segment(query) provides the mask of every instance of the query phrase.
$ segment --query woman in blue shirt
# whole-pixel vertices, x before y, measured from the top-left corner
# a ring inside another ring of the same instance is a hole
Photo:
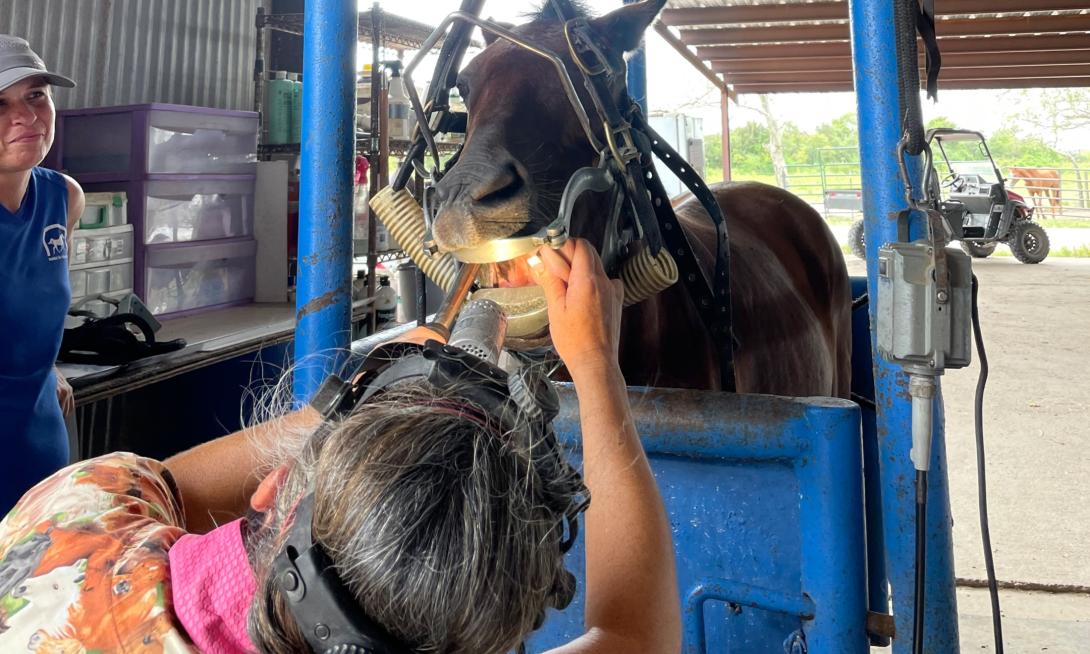
[[[0,34],[0,449],[0,515],[7,512],[24,492],[38,480],[68,463],[69,451],[64,416],[75,408],[71,387],[54,368],[70,298],[68,260],[71,232],[84,208],[84,194],[76,182],[61,173],[38,167],[53,144],[55,112],[50,85],[73,87],[74,81],[50,72],[24,39]]]

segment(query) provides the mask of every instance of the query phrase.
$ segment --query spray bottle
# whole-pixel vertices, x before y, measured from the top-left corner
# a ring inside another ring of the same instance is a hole
[[[391,78],[389,82],[388,97],[389,116],[388,126],[390,139],[407,140],[411,137],[410,126],[411,104],[404,85],[404,81],[401,75],[402,61],[392,61],[385,63],[391,72]]]
[[[376,319],[377,329],[382,330],[396,325],[397,297],[397,293],[392,286],[388,276],[382,275],[379,279],[379,286],[376,291],[374,302],[374,307],[376,314]]]

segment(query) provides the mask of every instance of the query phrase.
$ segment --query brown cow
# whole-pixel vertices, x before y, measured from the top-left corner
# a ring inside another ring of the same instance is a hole
[[[1012,186],[1019,181],[1023,181],[1035,205],[1039,210],[1043,209],[1043,200],[1047,199],[1049,203],[1050,217],[1055,218],[1058,209],[1062,215],[1061,192],[1061,176],[1059,170],[1047,168],[1010,167],[1009,172]],[[1039,195],[1042,200],[1037,200]]]

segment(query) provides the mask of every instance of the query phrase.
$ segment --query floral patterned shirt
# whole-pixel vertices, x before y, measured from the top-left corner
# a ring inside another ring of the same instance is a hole
[[[173,478],[161,462],[128,453],[115,453],[71,465],[53,474],[26,493],[0,524],[0,653],[35,652],[39,654],[188,653],[196,652],[172,610],[168,549],[185,533],[182,505]]]

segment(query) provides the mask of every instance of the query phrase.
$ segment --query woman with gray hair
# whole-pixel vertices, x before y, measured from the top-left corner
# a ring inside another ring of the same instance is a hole
[[[548,608],[565,606],[575,588],[563,562],[573,511],[587,493],[594,499],[586,513],[586,634],[555,651],[562,654],[665,653],[680,649],[680,617],[668,520],[631,417],[617,359],[622,288],[606,277],[596,253],[586,242],[574,239],[559,251],[542,249],[531,270],[548,297],[552,341],[573,378],[580,405],[585,485],[546,431],[496,421],[455,387],[441,388],[419,381],[398,385],[330,424],[309,408],[198,447],[161,463],[131,455],[110,455],[63,470],[28,493],[0,528],[0,592],[18,601],[2,602],[1,651],[48,650],[152,651],[502,654],[518,646],[543,620]],[[355,649],[329,636],[344,615],[363,634]],[[307,574],[302,549],[320,551],[323,562]],[[300,610],[299,596],[321,599],[317,615]],[[407,337],[418,342],[437,336],[423,329]],[[212,518],[236,520],[215,527]],[[276,452],[272,471],[264,464]]]

